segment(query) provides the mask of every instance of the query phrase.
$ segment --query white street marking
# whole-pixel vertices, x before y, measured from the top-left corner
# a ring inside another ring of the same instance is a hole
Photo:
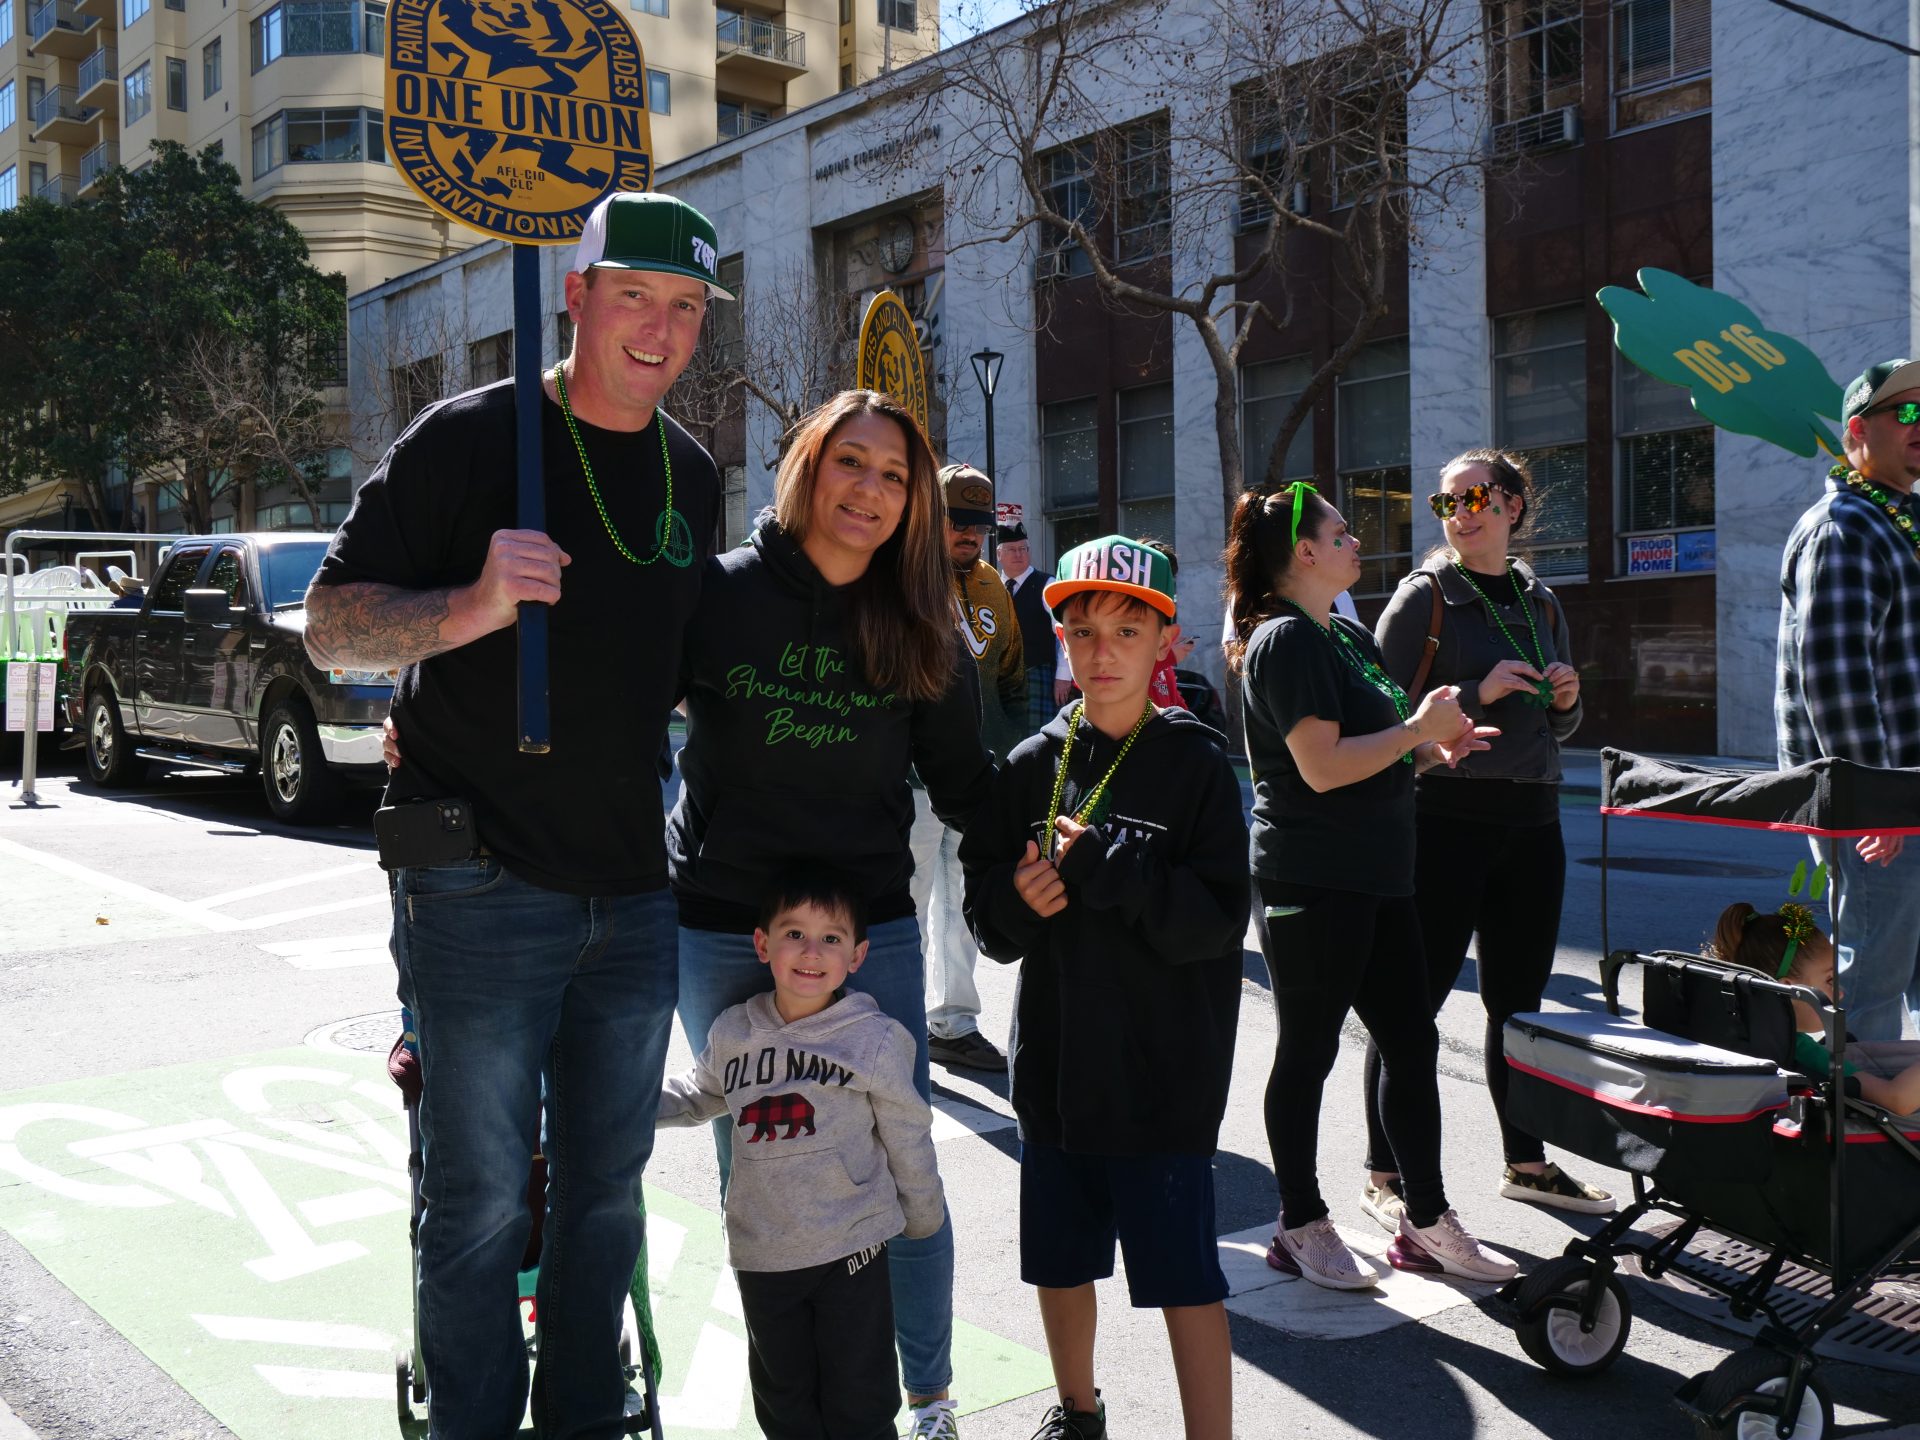
[[[221,928],[248,930],[269,928],[294,921],[377,904],[383,906],[390,904],[390,897],[384,891],[356,898],[325,903],[277,913],[235,921]]]
[[[55,1172],[26,1159],[20,1147],[12,1142],[19,1133],[36,1122],[61,1121],[90,1125],[116,1132],[150,1129],[144,1122],[101,1108],[52,1102],[32,1102],[0,1109],[0,1169],[53,1194],[94,1206],[113,1208],[156,1208],[172,1203],[164,1196],[142,1185],[96,1184]]]
[[[368,1250],[357,1242],[345,1241],[316,1245],[244,1151],[224,1141],[201,1142],[249,1221],[270,1247],[271,1254],[244,1262],[248,1270],[266,1281],[275,1282],[307,1274],[365,1256]]]
[[[662,1418],[671,1429],[704,1430],[731,1432],[739,1426],[747,1361],[747,1342],[710,1323],[704,1323],[697,1341],[681,1394],[661,1396]]]
[[[268,1344],[388,1352],[394,1348],[394,1338],[381,1331],[357,1325],[315,1321],[292,1321],[269,1318],[194,1314],[191,1318],[218,1339]],[[389,1394],[392,1381],[387,1376]]]
[[[280,878],[204,898],[194,903],[206,909],[212,909],[242,900],[376,869],[374,862],[362,861],[325,870]]]
[[[711,1305],[714,1310],[744,1321],[743,1304],[738,1289],[734,1271],[729,1267],[722,1267],[718,1273]]]
[[[153,1146],[144,1154],[121,1153],[102,1156],[102,1163],[135,1179],[145,1181],[224,1217],[232,1218],[235,1211],[225,1195],[204,1181],[205,1168],[189,1147],[182,1143]]]
[[[255,1372],[282,1394],[300,1398],[386,1400],[390,1405],[394,1396],[394,1381],[391,1373],[374,1374],[293,1367],[254,1365]]]
[[[72,1142],[68,1148],[72,1153],[83,1158],[94,1158],[122,1151],[145,1149],[150,1147],[225,1134],[235,1128],[230,1121],[209,1118],[160,1127],[144,1128],[135,1132]]]
[[[931,1135],[936,1144],[963,1135],[982,1135],[1012,1127],[1018,1123],[1014,1118],[945,1096],[935,1096],[933,1103]]]
[[[308,1224],[317,1228],[409,1210],[409,1202],[388,1190],[364,1189],[300,1202],[298,1208]]]
[[[63,858],[0,838],[0,855],[9,855],[99,888],[103,890],[215,931],[229,931],[251,927],[217,912],[208,912],[195,905]]]
[[[688,1232],[684,1226],[670,1219],[649,1213],[646,1218],[646,1248],[650,1288],[664,1282],[671,1274],[683,1248]]]
[[[1273,1226],[1263,1225],[1218,1238],[1219,1258],[1232,1290],[1226,1308],[1299,1338],[1346,1339],[1367,1335],[1471,1303],[1488,1288],[1395,1269],[1386,1260],[1388,1237],[1382,1232],[1336,1227],[1342,1239],[1383,1277],[1376,1289],[1350,1292],[1333,1291],[1271,1269],[1264,1261]]]
[[[316,970],[393,964],[386,931],[348,936],[261,944],[258,948],[281,959],[294,968]]]

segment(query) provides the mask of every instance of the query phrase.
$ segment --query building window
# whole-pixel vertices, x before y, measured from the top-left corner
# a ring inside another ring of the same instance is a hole
[[[386,7],[382,0],[286,0],[251,22],[252,69],[257,72],[283,56],[365,52],[376,55],[383,54]]]
[[[1711,33],[1709,0],[1613,0],[1613,83],[1614,127],[1617,131],[1705,111],[1711,107]]]
[[[1395,188],[1394,182],[1405,174],[1407,145],[1405,91],[1397,76],[1364,73],[1335,95],[1329,107],[1333,177],[1333,205],[1337,207],[1374,199]]]
[[[716,272],[718,283],[736,297],[736,303],[710,304],[707,308],[710,326],[710,353],[717,364],[723,367],[741,367],[744,363],[744,257],[736,254],[720,258]]]
[[[1273,217],[1275,200],[1293,214],[1309,213],[1309,162],[1301,156],[1310,138],[1303,110],[1283,116],[1269,97],[1262,95],[1243,96],[1235,108],[1243,181],[1238,223],[1244,230],[1266,225]]]
[[[1091,231],[1097,221],[1093,183],[1094,162],[1091,147],[1079,142],[1036,156],[1045,184],[1047,203],[1053,211]],[[1082,248],[1066,229],[1048,226],[1043,234],[1037,278],[1044,280],[1092,274],[1091,262]]]
[[[1616,354],[1615,382],[1619,553],[1616,574],[1710,572],[1714,567],[1715,486],[1713,426],[1701,424],[1686,389],[1662,383]]]
[[[184,111],[188,108],[187,89],[187,65],[184,58],[168,57],[165,63],[166,95],[168,108],[178,111]]]
[[[647,81],[648,108],[652,113],[666,115],[671,113],[671,80],[668,72],[648,68]]]
[[[669,0],[634,0],[634,8],[640,12],[648,15],[664,18],[669,17]]]
[[[1166,117],[1156,117],[1126,127],[1121,130],[1118,157],[1115,252],[1118,264],[1130,264],[1170,253],[1171,197],[1169,137]]]
[[[203,147],[203,152],[210,160],[221,160],[224,156],[224,142],[220,140],[215,140],[210,142]]]
[[[717,135],[721,139],[739,138],[770,123],[775,117],[771,110],[764,107],[723,99],[716,102]]]
[[[45,82],[41,77],[29,76],[27,80],[27,113],[31,116],[37,114],[45,93]]]
[[[150,0],[122,0],[121,11],[123,29],[130,26],[150,10]]]
[[[14,209],[18,202],[17,166],[9,166],[0,173],[0,211]]]
[[[469,345],[469,385],[475,388],[508,378],[512,373],[512,331],[502,331]]]
[[[8,44],[12,41],[14,33],[14,26],[12,0],[5,0],[5,3],[0,3],[0,45]]]
[[[152,103],[150,62],[145,62],[123,78],[124,98],[122,125],[131,125],[150,112]]]
[[[917,9],[916,0],[878,0],[878,19],[882,26],[910,32],[917,30]]]
[[[1496,125],[1570,106],[1579,106],[1582,96],[1581,0],[1499,0],[1489,8],[1493,57],[1493,108]]]
[[[1099,537],[1104,531],[1099,512],[1098,454],[1098,402],[1094,397],[1046,405],[1041,408],[1045,510],[1051,525],[1054,553],[1063,554],[1084,541]]]
[[[1339,505],[1358,539],[1365,562],[1355,595],[1388,595],[1412,566],[1409,361],[1407,341],[1403,336],[1366,345],[1354,356],[1336,383],[1336,431]]]
[[[283,111],[252,127],[253,173],[255,179],[287,163],[385,163],[383,111],[354,108],[302,109]]]
[[[41,188],[46,184],[48,177],[48,169],[45,162],[29,162],[28,194],[38,194]]]
[[[222,51],[220,38],[216,38],[203,47],[203,98],[207,98],[219,92],[222,87]]]
[[[747,504],[746,470],[744,465],[733,464],[720,467],[723,495],[723,546],[732,549],[744,543],[748,539],[749,523]]]
[[[1175,540],[1173,389],[1171,382],[1122,391],[1117,396],[1117,450],[1120,530],[1129,536],[1154,538],[1172,545]]]
[[[1241,427],[1244,481],[1250,489],[1262,484],[1267,474],[1272,450],[1282,423],[1311,379],[1314,366],[1306,357],[1246,366],[1241,371]],[[1314,417],[1309,410],[1288,448],[1283,465],[1283,479],[1313,478]]]
[[[556,355],[563,359],[572,353],[575,326],[569,311],[563,310],[556,315]]]
[[[1530,562],[1543,575],[1581,575],[1588,572],[1587,516],[1585,321],[1583,307],[1575,305],[1500,318],[1494,325],[1495,428],[1497,443],[1527,456],[1534,478],[1533,514],[1522,533]]]
[[[427,407],[442,398],[444,364],[442,356],[433,355],[395,368],[390,373],[395,408],[402,430]]]
[[[4,130],[12,126],[16,119],[16,83],[11,80],[0,86],[0,130]],[[9,6],[12,0],[5,0]]]

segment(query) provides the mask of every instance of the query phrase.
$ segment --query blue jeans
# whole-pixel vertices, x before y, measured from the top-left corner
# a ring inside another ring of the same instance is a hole
[[[950,1216],[935,1235],[920,1240],[896,1239],[888,1247],[895,1330],[905,1388],[913,1398],[939,1394],[951,1385],[952,1306],[954,1243]],[[696,1053],[704,1050],[714,1020],[724,1010],[772,987],[767,969],[758,959],[750,936],[681,928],[679,933],[680,983],[679,1014],[689,1043]],[[860,970],[848,979],[848,987],[870,993],[884,1012],[903,1025],[916,1041],[914,1084],[923,1098],[931,1098],[925,1017],[923,971],[917,920],[908,917],[870,926],[868,954]],[[723,1197],[730,1168],[732,1123],[726,1116],[713,1123]]]
[[[1908,836],[1901,854],[1885,867],[1861,859],[1851,838],[1837,840],[1838,872],[1834,877],[1829,902],[1838,946],[1838,977],[1850,1032],[1861,1041],[1890,1041],[1902,1039],[1902,1028],[1909,1012],[1920,1022],[1920,837]],[[1817,838],[1812,841],[1816,861],[1827,860],[1826,842]]]
[[[431,1440],[495,1440],[516,1433],[528,1397],[528,1370],[515,1283],[531,1225],[526,1187],[539,1133],[544,1078],[549,1188],[538,1292],[539,1361],[532,1385],[533,1426],[542,1440],[610,1440],[620,1434],[625,1382],[617,1351],[622,1311],[641,1244],[641,1173],[653,1147],[654,1114],[677,995],[676,916],[669,892],[593,899],[545,890],[513,876],[491,859],[396,872],[394,933],[400,998],[412,1011],[422,1067],[422,1214],[418,1238],[421,1347],[430,1388]]]

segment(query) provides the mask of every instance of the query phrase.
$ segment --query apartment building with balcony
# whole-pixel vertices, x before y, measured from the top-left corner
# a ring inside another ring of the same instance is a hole
[[[383,124],[386,0],[0,0],[0,210],[33,196],[65,204],[81,199],[113,164],[138,167],[156,139],[220,149],[252,197],[280,209],[304,232],[317,267],[342,274],[350,295],[472,247],[481,237],[431,212],[387,161]],[[655,161],[662,165],[734,137],[931,52],[939,45],[938,0],[801,0],[715,5],[709,0],[620,0],[646,54]],[[0,499],[0,533],[32,522],[175,528],[163,488],[125,489],[119,514],[92,518],[57,484]],[[270,496],[223,520],[235,524],[329,524],[343,515],[354,457],[346,445],[332,462],[319,516]]]

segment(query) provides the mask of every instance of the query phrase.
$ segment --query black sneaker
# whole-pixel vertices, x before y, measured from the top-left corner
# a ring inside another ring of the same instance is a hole
[[[1007,1056],[982,1034],[975,1031],[951,1038],[929,1035],[929,1054],[931,1059],[947,1066],[1005,1073],[1007,1069]]]
[[[1093,1413],[1069,1409],[1069,1404],[1057,1404],[1049,1409],[1031,1440],[1106,1440],[1105,1409],[1096,1392],[1096,1409]]]

